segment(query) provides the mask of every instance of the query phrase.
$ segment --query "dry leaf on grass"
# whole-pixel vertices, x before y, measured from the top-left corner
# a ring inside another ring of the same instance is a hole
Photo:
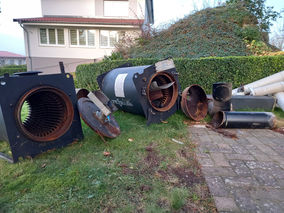
[[[104,151],[103,154],[105,156],[110,156],[112,154],[110,152]]]

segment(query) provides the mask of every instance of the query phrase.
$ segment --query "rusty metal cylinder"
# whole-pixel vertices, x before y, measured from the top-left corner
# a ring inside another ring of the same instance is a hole
[[[204,90],[198,85],[191,85],[184,90],[182,94],[181,107],[182,111],[184,112],[186,116],[196,121],[199,121],[205,118],[207,114],[208,106],[208,102],[206,94]]]

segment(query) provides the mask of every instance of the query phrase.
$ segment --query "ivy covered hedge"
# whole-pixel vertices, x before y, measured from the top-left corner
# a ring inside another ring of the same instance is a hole
[[[219,81],[232,82],[234,87],[237,87],[243,84],[246,84],[259,79],[275,73],[284,70],[284,56],[236,56],[232,57],[213,57],[197,59],[179,58],[175,58],[174,61],[176,68],[179,73],[179,78],[182,88],[183,89],[189,85],[194,84],[199,84],[205,89],[207,93],[211,93],[212,84]],[[115,68],[127,62],[131,63],[135,66],[142,65],[149,65],[159,61],[156,59],[130,59],[124,60],[105,61],[98,63],[83,65],[78,65],[76,72],[77,87],[93,90],[98,89],[98,85],[96,81],[97,76],[105,72]]]
[[[0,76],[4,75],[5,73],[12,74],[18,72],[23,72],[27,71],[27,69],[26,65],[12,65],[8,66],[0,67]]]

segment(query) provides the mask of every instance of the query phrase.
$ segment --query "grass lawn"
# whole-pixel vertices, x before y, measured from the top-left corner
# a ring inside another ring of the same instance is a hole
[[[215,207],[193,152],[195,147],[188,139],[186,125],[182,122],[188,119],[180,112],[169,118],[168,123],[154,124],[147,127],[145,118],[120,111],[114,114],[121,128],[121,135],[113,140],[108,139],[106,144],[89,128],[83,123],[85,139],[62,149],[45,153],[33,159],[27,159],[15,164],[10,164],[0,159],[0,212],[174,212],[187,211],[198,212],[216,212]],[[9,150],[6,142],[0,142],[0,151]],[[179,144],[172,141],[173,138],[185,144]],[[104,152],[110,152],[110,156],[104,156]]]

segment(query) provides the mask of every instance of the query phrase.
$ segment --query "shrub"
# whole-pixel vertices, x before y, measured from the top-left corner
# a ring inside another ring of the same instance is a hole
[[[27,71],[27,69],[25,65],[10,65],[8,66],[0,67],[0,76],[4,75],[5,73],[12,74],[18,72],[23,72]]]
[[[212,83],[220,81],[232,82],[234,87],[249,83],[280,71],[284,69],[284,56],[251,56],[243,57],[239,56],[225,57],[213,57],[197,59],[179,58],[174,59],[176,68],[179,73],[179,79],[182,89],[192,84],[199,84],[205,89],[207,93],[211,93]],[[155,59],[129,59],[127,60],[105,61],[100,63],[84,65],[78,65],[76,72],[76,77],[78,81],[78,86],[81,88],[86,88],[90,90],[98,89],[98,85],[96,80],[97,76],[105,72],[113,69],[127,62],[133,64],[133,66],[146,65],[153,64],[159,60]]]

